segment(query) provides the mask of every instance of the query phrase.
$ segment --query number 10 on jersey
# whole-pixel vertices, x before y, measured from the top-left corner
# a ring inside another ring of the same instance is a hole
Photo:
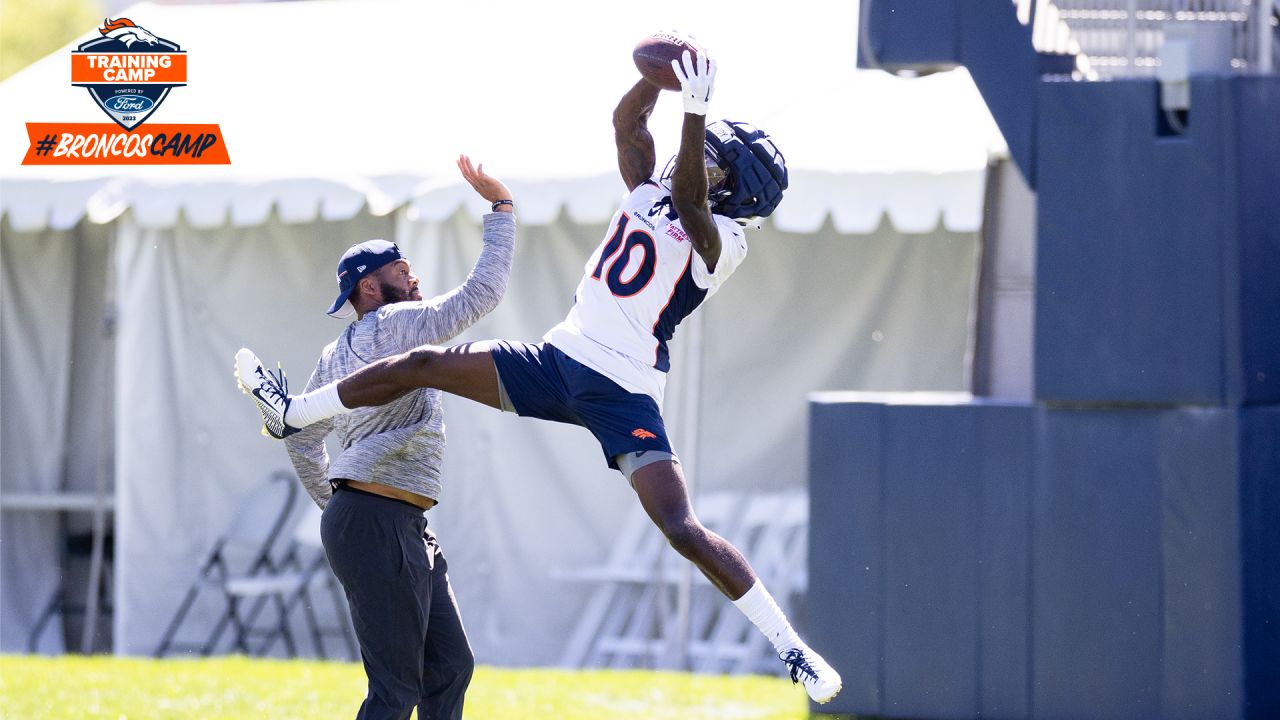
[[[656,246],[653,238],[648,232],[639,229],[626,233],[630,218],[625,212],[621,217],[614,232],[602,250],[600,259],[591,276],[593,279],[600,280],[603,272],[606,283],[615,296],[624,298],[634,296],[643,290],[654,277],[656,258]],[[629,278],[623,279],[622,275],[630,264],[632,252],[636,248],[641,248],[643,252],[639,265]],[[610,266],[605,270],[606,262]]]

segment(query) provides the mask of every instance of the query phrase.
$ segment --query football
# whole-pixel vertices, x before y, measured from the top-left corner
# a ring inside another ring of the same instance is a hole
[[[660,32],[642,39],[633,49],[633,61],[643,77],[649,82],[664,90],[680,91],[680,84],[671,66],[671,61],[679,59],[684,51],[689,51],[692,58],[697,58],[702,51],[689,37],[672,32]]]

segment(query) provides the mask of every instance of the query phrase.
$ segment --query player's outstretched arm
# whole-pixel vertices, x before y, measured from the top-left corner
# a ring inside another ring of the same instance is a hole
[[[642,78],[623,96],[614,112],[613,120],[620,173],[629,191],[652,177],[656,166],[656,153],[653,138],[647,126],[648,120],[656,104],[660,89]]]
[[[691,242],[704,261],[709,271],[714,272],[720,255],[720,237],[708,204],[708,182],[705,157],[705,118],[714,87],[715,65],[705,53],[694,60],[687,50],[680,60],[672,60],[672,67],[681,83],[685,112],[680,143],[672,176],[672,203]]]

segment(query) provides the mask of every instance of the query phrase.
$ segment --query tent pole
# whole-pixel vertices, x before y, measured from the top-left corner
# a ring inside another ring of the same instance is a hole
[[[105,406],[101,423],[102,439],[96,465],[93,509],[92,514],[92,544],[88,585],[86,593],[85,620],[82,630],[81,654],[92,654],[99,618],[99,604],[101,600],[101,581],[104,567],[107,501],[108,453],[112,440],[112,413]],[[108,345],[112,344],[115,332],[114,300],[112,283],[114,279],[114,263],[108,263],[108,280],[105,292],[102,325],[103,336]],[[102,365],[102,381],[100,387],[109,389],[113,374],[112,364],[104,361]]]

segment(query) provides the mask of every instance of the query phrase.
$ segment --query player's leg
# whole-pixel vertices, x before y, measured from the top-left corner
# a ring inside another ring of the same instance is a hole
[[[347,412],[357,407],[385,404],[417,388],[435,388],[497,408],[502,408],[494,361],[485,343],[470,343],[452,347],[423,346],[405,353],[376,361],[345,378],[296,396],[289,395],[283,372],[274,373],[266,370],[253,352],[243,347],[236,355],[236,375],[241,388],[253,397],[263,418],[265,430],[274,437],[283,438],[309,425]]]
[[[422,346],[405,353],[376,361],[338,381],[337,391],[342,404],[349,408],[384,405],[415,389],[434,388],[500,409],[497,372],[487,343],[468,343],[452,347]]]
[[[694,513],[680,465],[672,459],[647,464],[631,472],[630,481],[646,512],[677,552],[690,561],[723,593],[731,600],[736,600],[745,594],[756,581],[755,573],[740,552],[722,537],[703,526]]]
[[[297,414],[299,425],[294,424],[294,405],[288,407],[289,424],[297,428],[355,407],[385,404],[416,388],[434,388],[522,416],[581,425],[581,420],[566,403],[567,391],[558,367],[546,357],[547,346],[494,340],[449,347],[422,346],[404,354],[377,361],[318,391],[291,398],[296,405],[314,398],[322,404],[317,415]],[[333,411],[324,394],[344,409]]]
[[[699,522],[693,509],[679,464],[671,459],[642,465],[633,457],[619,457],[619,467],[627,474],[647,514],[661,530],[675,550],[695,564],[702,573],[735,604],[770,641],[790,671],[793,681],[803,684],[810,697],[818,703],[826,703],[839,692],[843,682],[837,672],[801,640],[782,611],[737,548]]]
[[[474,670],[474,656],[464,629],[456,600],[448,579],[448,562],[433,540],[428,545],[428,552],[434,554],[431,585],[431,607],[424,655],[422,692],[418,707],[418,717],[445,720],[460,720],[463,716],[463,700]]]

